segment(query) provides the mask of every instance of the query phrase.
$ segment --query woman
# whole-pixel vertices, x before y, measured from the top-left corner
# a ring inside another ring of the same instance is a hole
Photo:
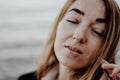
[[[32,78],[28,80],[120,80],[120,66],[115,64],[115,56],[117,52],[116,48],[117,48],[119,40],[120,34],[120,11],[118,6],[114,0],[68,0],[59,15],[53,27],[52,33],[50,37],[46,43],[43,49],[42,53],[46,55],[43,59],[41,65],[36,72],[37,74],[37,79],[33,74],[35,73],[31,73],[23,76],[18,80],[23,80],[32,77]]]

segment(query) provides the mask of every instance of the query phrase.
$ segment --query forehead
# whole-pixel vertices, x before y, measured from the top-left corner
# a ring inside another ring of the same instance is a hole
[[[69,10],[73,8],[75,8],[79,9],[85,13],[86,15],[91,14],[97,17],[100,16],[98,17],[104,18],[105,16],[105,6],[103,1],[101,0],[77,0],[70,6]]]

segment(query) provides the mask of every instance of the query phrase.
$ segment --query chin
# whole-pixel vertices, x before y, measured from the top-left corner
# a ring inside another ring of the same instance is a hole
[[[67,60],[65,60],[67,61],[63,60],[58,61],[61,62],[59,63],[72,70],[74,70],[79,69],[84,67],[85,66],[81,63],[83,65],[75,65],[79,63],[77,63],[71,62]]]

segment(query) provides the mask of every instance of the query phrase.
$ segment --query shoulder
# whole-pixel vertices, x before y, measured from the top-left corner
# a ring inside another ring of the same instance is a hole
[[[36,80],[36,76],[35,72],[32,72],[28,73],[22,75],[17,79],[20,80]]]

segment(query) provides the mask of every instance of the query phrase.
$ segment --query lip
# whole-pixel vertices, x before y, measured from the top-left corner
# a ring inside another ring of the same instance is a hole
[[[79,54],[83,54],[80,49],[77,48],[69,45],[65,45],[63,46],[71,51],[71,53],[81,55]]]

